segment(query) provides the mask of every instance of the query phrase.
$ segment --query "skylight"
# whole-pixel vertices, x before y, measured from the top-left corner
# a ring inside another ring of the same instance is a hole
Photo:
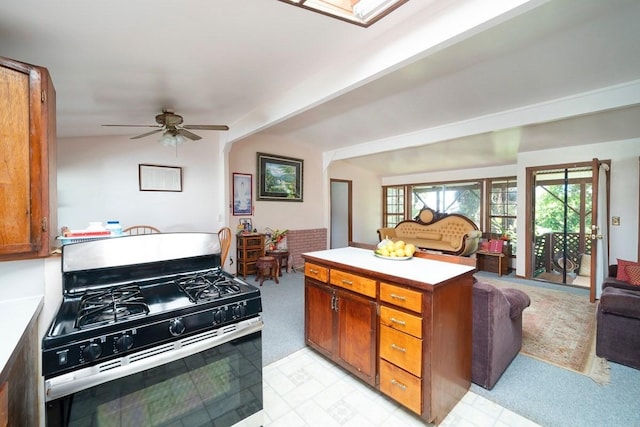
[[[280,0],[280,1],[297,6],[358,25],[368,27],[408,1],[409,0]]]

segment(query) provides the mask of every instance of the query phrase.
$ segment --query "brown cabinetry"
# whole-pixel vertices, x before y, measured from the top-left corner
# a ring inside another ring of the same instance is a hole
[[[245,280],[247,275],[254,274],[256,273],[256,263],[259,257],[264,256],[264,251],[265,235],[261,234],[238,234],[236,243],[237,253],[237,275],[242,276]]]
[[[37,322],[34,319],[24,333],[4,369],[0,374],[0,427],[11,426],[38,426],[38,392],[37,388],[38,380],[38,355]]]
[[[57,227],[56,220],[57,205],[56,196],[56,164],[55,91],[48,72],[45,68],[31,65],[0,57],[0,127],[2,131],[2,149],[0,155],[3,171],[0,184],[0,260],[22,259],[48,256],[53,245]]]
[[[305,254],[305,338],[308,345],[412,411],[429,423],[439,424],[470,388],[471,372],[471,308],[473,268],[463,265],[452,267],[439,261],[411,260],[405,265],[417,272],[414,277],[439,277],[435,283],[407,279],[404,275],[390,277],[384,265],[374,264],[372,256],[361,257],[356,248],[343,248],[314,254]],[[423,273],[439,268],[450,271],[452,275]]]
[[[307,274],[305,280],[305,339],[309,345],[371,385],[375,385],[376,351],[376,300],[356,292],[347,291],[339,287],[326,284],[327,275],[322,273],[328,271],[326,268],[308,264],[304,268],[313,275]],[[346,274],[337,270],[331,270],[329,274],[331,283],[336,282],[349,287],[348,281],[355,284],[357,289],[366,288],[371,279]],[[325,278],[325,284],[317,279]],[[374,291],[375,293],[375,281],[373,281]]]

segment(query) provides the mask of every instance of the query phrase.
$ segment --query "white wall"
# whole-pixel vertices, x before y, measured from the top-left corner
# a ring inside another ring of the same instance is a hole
[[[284,140],[280,137],[270,136],[263,136],[249,138],[233,144],[229,153],[229,176],[234,172],[251,174],[253,178],[253,193],[254,213],[251,217],[254,228],[261,232],[267,227],[274,229],[307,229],[327,227],[327,220],[323,214],[327,195],[323,189],[321,153],[308,147],[304,144]],[[258,178],[257,174],[257,152],[279,155],[303,160],[303,202],[273,201],[257,201]],[[238,223],[240,216],[230,216],[229,222],[233,229]],[[228,209],[229,215],[231,215],[231,206],[229,202]]]
[[[378,243],[378,238],[376,232],[377,228],[381,228],[382,210],[382,194],[380,177],[368,171],[350,165],[344,161],[335,161],[330,164],[327,170],[325,181],[328,182],[332,179],[352,180],[352,240],[356,242],[365,243]],[[327,199],[327,203],[325,207],[326,214],[330,216],[330,210],[329,199]]]
[[[225,183],[220,178],[220,171],[224,166],[217,137],[205,138],[204,133],[202,140],[185,143],[176,149],[162,146],[154,137],[131,141],[128,137],[103,137],[62,139],[58,140],[58,224],[73,229],[85,229],[89,221],[119,220],[123,227],[138,224],[153,225],[165,232],[178,231],[217,231],[222,224],[224,211],[223,207]],[[183,167],[183,192],[139,191],[138,164],[150,164]]]

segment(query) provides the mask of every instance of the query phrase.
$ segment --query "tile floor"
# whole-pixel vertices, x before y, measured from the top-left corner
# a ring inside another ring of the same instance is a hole
[[[325,359],[307,347],[264,367],[264,427],[321,427],[344,426],[354,427],[377,426],[391,427],[398,426],[407,427],[428,425],[419,418]],[[533,427],[537,424],[469,391],[440,425],[445,426],[460,426]]]

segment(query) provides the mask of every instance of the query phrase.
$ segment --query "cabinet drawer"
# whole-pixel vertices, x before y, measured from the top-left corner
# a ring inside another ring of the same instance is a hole
[[[417,316],[411,315],[395,309],[385,306],[380,306],[380,322],[381,324],[406,333],[418,338],[422,338],[422,318]]]
[[[256,236],[258,237],[244,237],[244,238],[240,240],[240,247],[245,248],[256,248],[256,247],[261,249],[263,245],[261,236]]]
[[[422,373],[422,340],[409,335],[386,326],[380,326],[380,357],[400,367],[416,376],[421,377]]]
[[[407,408],[421,416],[422,408],[422,401],[421,396],[422,384],[422,380],[383,360],[380,360],[380,390]]]
[[[418,313],[422,313],[422,302],[423,294],[420,292],[401,287],[386,283],[380,283],[380,300]]]
[[[376,280],[365,278],[354,274],[348,273],[338,270],[332,269],[330,272],[330,283],[332,284],[372,298],[376,298]]]
[[[312,263],[306,262],[305,265],[305,276],[311,277],[323,283],[328,283],[329,272],[328,268],[317,265]]]

